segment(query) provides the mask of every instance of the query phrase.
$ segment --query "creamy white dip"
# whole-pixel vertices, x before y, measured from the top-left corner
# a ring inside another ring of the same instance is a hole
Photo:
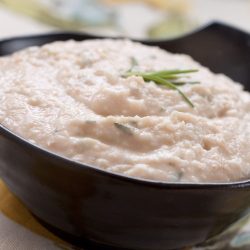
[[[42,47],[32,47],[0,59],[0,122],[9,129],[33,143],[77,161],[129,176],[169,182],[226,182],[249,178],[250,171],[250,94],[242,90],[242,86],[223,75],[214,74],[194,61],[189,56],[172,54],[155,47],[146,46],[126,40],[93,40],[81,42],[70,41],[48,44]],[[144,82],[143,78],[134,76],[126,78],[121,76],[131,67],[131,57],[138,61],[137,70],[144,71],[175,69],[199,69],[198,73],[189,74],[190,80],[200,82],[200,84],[186,84],[180,88],[194,104],[195,108],[190,107],[176,91],[157,85],[153,82]]]

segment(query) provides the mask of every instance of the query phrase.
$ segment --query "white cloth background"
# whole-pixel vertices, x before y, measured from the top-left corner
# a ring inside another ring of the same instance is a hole
[[[56,250],[61,249],[53,242],[37,235],[28,230],[24,227],[14,222],[6,217],[2,214],[0,214],[0,249],[3,250]]]

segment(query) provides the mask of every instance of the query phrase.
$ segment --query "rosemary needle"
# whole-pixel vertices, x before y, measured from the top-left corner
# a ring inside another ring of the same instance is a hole
[[[118,123],[114,123],[114,126],[118,129],[122,131],[124,133],[128,135],[133,135],[133,134],[130,128],[122,124]]]
[[[131,59],[131,66],[129,70],[128,71],[128,72],[132,72],[135,67],[139,65],[138,62],[135,57],[131,57],[130,61]]]

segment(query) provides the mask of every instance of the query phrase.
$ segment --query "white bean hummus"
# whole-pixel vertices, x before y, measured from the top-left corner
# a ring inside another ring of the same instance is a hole
[[[0,120],[1,124],[31,142],[71,159],[107,170],[133,177],[168,182],[190,182],[194,183],[227,182],[248,179],[250,175],[250,94],[242,89],[241,85],[220,74],[214,74],[186,55],[172,54],[155,47],[147,46],[127,40],[113,40],[98,40],[57,42],[40,47],[32,47],[0,59]],[[131,59],[136,60],[135,71],[146,71],[198,69],[198,73],[187,74],[188,81],[200,82],[196,84],[186,84],[179,87],[195,106],[191,107],[176,90],[161,86],[152,81],[147,82],[140,76],[123,76],[131,67]]]

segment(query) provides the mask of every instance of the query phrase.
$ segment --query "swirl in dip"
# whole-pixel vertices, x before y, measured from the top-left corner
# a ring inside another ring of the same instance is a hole
[[[250,172],[250,94],[242,90],[242,86],[223,75],[214,74],[194,61],[189,56],[172,54],[155,47],[151,47],[125,40],[91,40],[82,42],[71,41],[57,42],[40,47],[32,47],[0,59],[0,123],[29,141],[71,159],[110,171],[124,174],[128,176],[168,182],[226,182],[249,178]],[[135,69],[143,72],[176,69],[198,69],[197,73],[190,74],[185,77],[200,84],[186,84],[179,87],[196,107],[192,108],[177,91],[158,85],[154,81],[146,82],[139,76],[122,77],[131,67],[131,57],[137,62]]]

